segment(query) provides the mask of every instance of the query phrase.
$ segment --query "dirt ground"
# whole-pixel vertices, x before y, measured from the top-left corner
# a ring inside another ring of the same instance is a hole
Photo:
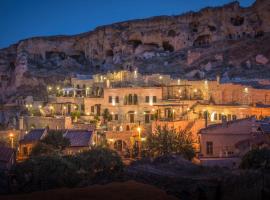
[[[167,195],[166,192],[159,189],[153,186],[132,181],[129,181],[121,183],[112,183],[104,185],[96,185],[83,188],[79,188],[67,189],[66,188],[53,190],[36,192],[27,194],[14,195],[6,196],[0,196],[0,200],[75,200],[73,199],[80,200],[140,200],[176,200],[177,198]]]

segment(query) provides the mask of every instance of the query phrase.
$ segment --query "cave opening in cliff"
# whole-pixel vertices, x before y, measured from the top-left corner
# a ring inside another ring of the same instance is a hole
[[[169,30],[168,33],[168,37],[175,37],[176,36],[176,32],[173,30]]]
[[[211,40],[211,36],[209,35],[200,35],[200,37],[199,35],[195,41],[194,40],[193,46],[198,47],[202,47],[207,46],[209,45]]]
[[[232,17],[230,20],[232,25],[236,26],[240,26],[243,25],[244,21],[244,18],[239,16],[235,16],[237,17]]]
[[[174,47],[167,41],[164,41],[162,44],[162,46],[165,52],[166,51],[173,52],[174,51]]]
[[[128,44],[132,45],[134,49],[136,48],[141,44],[143,43],[141,42],[143,41],[139,40],[133,39],[135,40],[130,40],[129,39]]]
[[[13,71],[15,70],[15,63],[14,62],[10,62],[9,67],[10,65],[10,70]]]
[[[113,51],[111,50],[107,50],[106,53],[106,57],[113,57],[114,55]]]

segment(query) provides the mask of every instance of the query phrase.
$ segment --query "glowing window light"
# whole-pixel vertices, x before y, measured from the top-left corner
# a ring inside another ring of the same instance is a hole
[[[146,139],[147,138],[143,137],[142,136],[141,141],[145,142],[143,141],[146,141]]]

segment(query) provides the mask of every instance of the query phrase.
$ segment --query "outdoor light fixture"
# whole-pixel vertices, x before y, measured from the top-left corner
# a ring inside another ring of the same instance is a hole
[[[12,133],[10,133],[9,136],[11,140],[11,148],[15,147],[14,146],[14,134]]]
[[[142,142],[146,141],[146,139],[147,138],[143,137],[141,139]]]

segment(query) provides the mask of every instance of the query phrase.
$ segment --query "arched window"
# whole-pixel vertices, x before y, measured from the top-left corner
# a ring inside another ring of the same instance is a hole
[[[128,99],[128,104],[131,105],[133,101],[133,99],[132,94],[129,94]]]
[[[128,96],[125,96],[124,99],[124,105],[127,105],[128,103]]]
[[[138,102],[138,98],[137,94],[134,94],[133,101],[134,101],[133,103],[135,106]]]

